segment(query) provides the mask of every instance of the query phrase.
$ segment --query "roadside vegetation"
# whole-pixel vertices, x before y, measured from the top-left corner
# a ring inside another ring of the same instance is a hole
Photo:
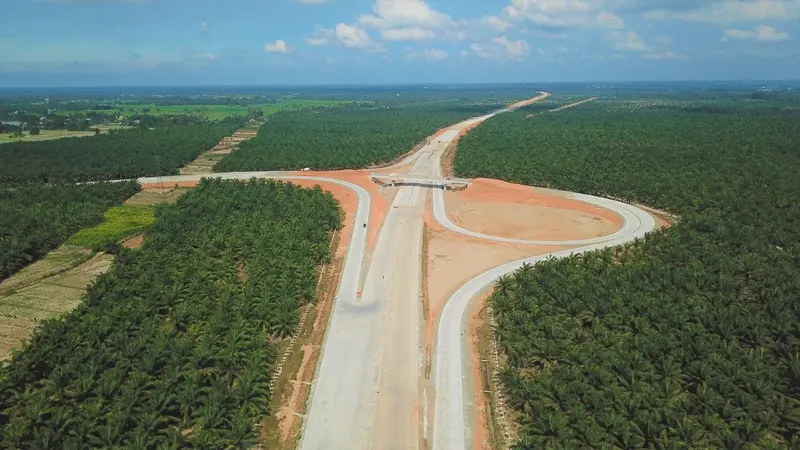
[[[81,228],[99,223],[102,219],[104,211],[111,206],[120,204],[139,190],[139,185],[133,182],[84,185],[20,185],[12,188],[0,186],[0,282],[53,249]]]
[[[517,448],[799,448],[800,444],[800,290],[800,207],[796,199],[800,196],[800,113],[782,106],[742,107],[670,100],[587,104],[578,108],[528,117],[522,112],[500,116],[489,121],[462,139],[454,163],[458,176],[499,178],[514,182],[626,199],[666,210],[679,216],[676,224],[627,246],[539,264],[499,280],[489,301],[497,320],[496,337],[508,360],[501,378],[519,427]]]
[[[12,143],[0,145],[0,183],[79,181],[105,180],[133,178],[141,176],[170,175],[177,174],[179,168],[219,142],[221,138],[231,134],[242,125],[240,120],[231,119],[218,122],[203,122],[190,125],[175,125],[163,124],[153,129],[145,128],[126,130],[101,135],[79,138],[65,138],[51,141]]]
[[[220,161],[213,169],[217,172],[263,170],[295,170],[307,167],[318,170],[353,169],[390,161],[407,152],[441,128],[464,119],[487,112],[493,108],[484,105],[472,106],[461,104],[443,103],[438,104],[398,107],[344,107],[321,110],[306,109],[276,113],[262,126],[255,138],[241,144],[238,150]]]
[[[182,196],[175,204],[159,208],[151,231],[141,250],[121,250],[111,270],[91,284],[85,302],[62,320],[46,321],[28,344],[0,373],[0,448],[207,448],[252,448],[258,439],[257,423],[267,412],[270,375],[277,362],[277,343],[296,331],[299,307],[315,300],[319,265],[329,261],[331,233],[341,225],[341,212],[332,194],[276,181],[253,180],[249,182],[204,180],[195,189]]]

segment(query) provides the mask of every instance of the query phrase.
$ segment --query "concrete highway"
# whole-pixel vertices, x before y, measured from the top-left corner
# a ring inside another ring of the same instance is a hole
[[[199,181],[203,177],[230,179],[268,178],[289,180],[304,179],[337,184],[354,191],[359,199],[352,234],[314,381],[303,426],[300,447],[305,450],[418,449],[431,441],[434,449],[450,450],[475,447],[471,439],[474,420],[470,387],[465,388],[463,381],[471,370],[464,333],[467,307],[476,296],[489,288],[497,278],[515,270],[523,264],[624,243],[656,228],[650,215],[636,207],[612,200],[572,193],[573,198],[615,211],[625,220],[622,229],[612,235],[591,239],[567,241],[538,241],[511,239],[478,233],[458,227],[446,216],[443,190],[416,185],[399,187],[382,225],[371,253],[366,249],[371,205],[369,192],[358,185],[331,177],[299,175],[287,172],[237,172],[202,175],[139,178],[141,184]],[[432,192],[431,199],[435,219],[446,229],[478,239],[527,245],[580,245],[577,249],[549,254],[501,265],[474,278],[457,290],[447,302],[438,321],[433,366],[433,393],[424,384],[425,354],[422,343],[422,251],[423,215],[428,192]],[[396,168],[407,178],[431,179],[441,178],[441,159],[447,146],[467,129],[511,108],[506,108],[447,128],[415,152],[389,167]],[[549,95],[540,92],[539,101]],[[399,169],[410,164],[410,169],[403,171]],[[425,413],[433,409],[433,418]]]

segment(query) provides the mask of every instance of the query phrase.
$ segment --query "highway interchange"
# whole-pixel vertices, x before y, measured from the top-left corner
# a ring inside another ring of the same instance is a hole
[[[352,230],[333,307],[302,430],[300,447],[305,450],[352,449],[413,449],[429,447],[444,450],[476,448],[472,430],[475,412],[473,388],[464,383],[472,369],[465,330],[467,311],[471,301],[490,289],[495,280],[516,270],[524,264],[622,244],[643,236],[658,226],[651,215],[637,207],[617,201],[580,194],[569,194],[572,198],[614,211],[624,220],[621,229],[609,236],[569,241],[525,240],[486,235],[462,228],[452,222],[446,214],[443,190],[419,185],[400,186],[382,223],[370,224],[372,204],[370,193],[357,184],[330,176],[308,175],[292,172],[237,172],[202,175],[139,178],[141,184],[192,182],[205,177],[232,179],[269,178],[288,180],[308,180],[339,185],[353,191],[358,199],[358,208],[352,220]],[[426,357],[422,341],[422,260],[427,256],[422,253],[424,214],[429,191],[434,221],[448,230],[477,239],[521,245],[559,245],[573,248],[507,263],[478,275],[457,289],[447,301],[438,320],[430,381],[425,376]],[[409,178],[442,178],[441,160],[445,149],[466,130],[510,108],[450,126],[418,150],[391,167]],[[371,252],[368,246],[368,231],[379,226],[377,238]],[[548,94],[541,93],[534,101],[546,98]]]

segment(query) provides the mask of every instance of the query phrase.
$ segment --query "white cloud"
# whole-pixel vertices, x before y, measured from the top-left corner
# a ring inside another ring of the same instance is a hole
[[[766,25],[761,25],[751,29],[728,29],[724,31],[723,42],[730,39],[749,40],[753,40],[765,42],[770,42],[788,40],[789,36],[788,33],[779,31],[774,27]]]
[[[419,59],[424,59],[430,61],[440,61],[444,60],[448,58],[448,53],[439,49],[427,48],[421,51],[415,51],[407,52],[407,56],[410,58]]]
[[[466,26],[466,22],[455,20],[450,16],[432,8],[423,0],[376,0],[372,8],[374,14],[362,14],[357,19],[357,23],[361,26],[379,31],[384,39],[397,41],[404,40],[412,41],[425,39],[442,38],[454,40],[461,40],[466,38],[466,32],[461,29]]]
[[[651,19],[658,20],[675,19],[693,21],[701,21],[719,23],[732,23],[745,21],[768,20],[795,20],[800,18],[800,0],[721,0],[685,11],[663,10],[656,10],[648,12],[645,16]]]
[[[663,60],[664,59],[685,59],[672,50],[665,50],[655,49],[648,44],[639,34],[633,31],[613,31],[609,33],[613,49],[618,52],[631,52],[639,54],[642,58]],[[620,54],[617,54],[616,57],[624,57]]]
[[[392,41],[414,41],[425,40],[433,38],[435,35],[433,31],[421,28],[398,28],[394,29],[387,29],[382,31],[381,34],[384,39]]]
[[[287,54],[291,53],[291,49],[284,40],[278,40],[273,43],[269,43],[264,46],[264,51],[270,53],[274,53]]]
[[[618,16],[604,9],[604,0],[512,0],[510,5],[503,10],[503,16],[510,20],[527,20],[537,25],[549,27],[584,27],[607,28],[615,29],[624,27],[624,21]]]
[[[349,25],[342,23],[338,23],[335,29],[335,33],[337,41],[346,48],[369,48],[372,44],[371,39],[364,28],[353,25]]]
[[[377,29],[412,27],[432,28],[446,25],[452,22],[452,17],[434,10],[423,0],[377,0],[373,8],[374,15],[361,15],[357,21],[362,25]]]
[[[385,47],[378,43],[374,43],[365,29],[357,25],[353,25],[338,23],[334,29],[330,29],[322,27],[317,27],[314,33],[306,39],[307,44],[315,46],[335,45],[347,48],[362,49],[374,53],[386,53]]]
[[[485,24],[489,27],[495,30],[503,32],[513,27],[513,24],[499,17],[495,16],[488,16],[484,18]]]
[[[473,53],[482,58],[496,60],[521,60],[530,53],[530,47],[528,43],[523,40],[511,41],[505,36],[493,38],[489,43],[475,43],[470,46]]]

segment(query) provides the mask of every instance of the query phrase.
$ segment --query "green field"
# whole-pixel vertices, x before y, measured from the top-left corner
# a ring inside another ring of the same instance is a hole
[[[95,226],[80,230],[69,238],[66,243],[72,245],[97,249],[111,242],[116,242],[122,239],[133,235],[150,227],[154,221],[154,206],[138,205],[122,204],[124,205],[114,206],[105,211],[103,222]]]
[[[128,116],[142,114],[165,115],[197,114],[209,119],[220,119],[236,115],[247,115],[250,109],[261,108],[266,116],[282,110],[304,107],[326,107],[352,103],[351,101],[308,100],[287,100],[280,103],[272,104],[230,105],[178,105],[158,106],[154,104],[125,104],[117,105],[118,109],[94,109],[75,111],[60,111],[59,114],[69,115],[74,114],[83,114],[91,112],[110,114],[122,110],[122,116]]]

